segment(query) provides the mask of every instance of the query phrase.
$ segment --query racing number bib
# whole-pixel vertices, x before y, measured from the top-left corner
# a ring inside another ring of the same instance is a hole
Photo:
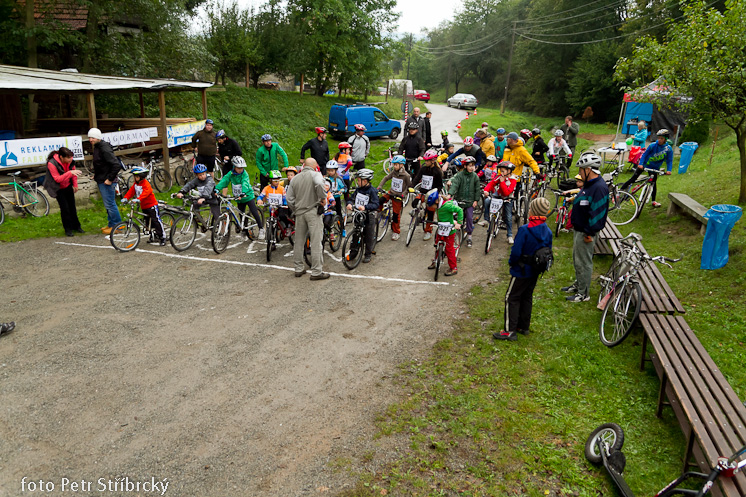
[[[277,194],[271,193],[269,194],[268,195],[268,199],[269,205],[276,206],[278,206],[282,204],[282,194]]]
[[[432,188],[433,184],[433,176],[431,176],[423,175],[422,177],[421,184],[422,188],[428,190]]]
[[[143,192],[143,188],[144,187],[135,185],[135,190],[134,188],[135,194],[135,198],[139,198],[142,194]]]
[[[355,206],[357,207],[361,207],[365,208],[368,205],[369,201],[369,197],[370,196],[359,193],[357,193],[355,199]]]
[[[453,226],[451,223],[442,222],[438,222],[437,234],[443,236],[449,236]]]
[[[401,193],[403,192],[403,179],[397,178],[393,178],[391,181],[392,189],[394,192]]]
[[[232,184],[232,192],[234,197],[238,197],[242,195],[242,185],[240,184]]]
[[[503,199],[492,199],[490,203],[490,214],[495,214],[499,212],[502,207],[503,203]]]

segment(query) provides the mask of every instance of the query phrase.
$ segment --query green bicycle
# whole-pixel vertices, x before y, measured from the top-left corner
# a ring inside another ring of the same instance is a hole
[[[18,212],[24,211],[29,214],[35,217],[42,217],[48,215],[50,208],[49,202],[47,198],[38,188],[36,183],[30,182],[19,183],[16,178],[21,174],[20,170],[9,174],[15,178],[7,183],[0,183],[0,187],[9,186],[13,188],[12,196],[7,196],[3,193],[10,193],[8,190],[0,191],[0,198],[11,204],[14,210]],[[4,223],[4,210],[2,202],[0,202],[0,224]]]

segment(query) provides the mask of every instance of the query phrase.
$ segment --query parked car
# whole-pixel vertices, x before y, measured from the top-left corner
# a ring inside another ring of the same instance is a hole
[[[424,101],[425,103],[429,102],[430,98],[430,94],[427,92],[423,90],[414,90],[414,99],[417,100]]]
[[[337,139],[345,139],[355,133],[354,124],[363,124],[366,128],[366,135],[370,137],[388,137],[395,140],[401,132],[401,124],[396,120],[388,118],[385,113],[374,106],[362,104],[334,104],[330,109],[328,125],[329,132]]]
[[[447,101],[447,106],[450,107],[465,108],[469,108],[476,109],[478,105],[478,100],[474,95],[462,93],[458,93],[451,97]]]

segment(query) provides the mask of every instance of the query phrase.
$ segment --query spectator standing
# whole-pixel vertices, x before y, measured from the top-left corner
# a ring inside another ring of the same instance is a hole
[[[420,115],[421,111],[419,107],[415,107],[412,114],[405,122],[405,128],[409,129],[408,126],[411,123],[416,123],[418,127],[417,130],[416,136],[423,139],[423,144],[425,136],[422,131],[424,127],[424,117]]]
[[[365,161],[370,151],[370,139],[365,135],[366,127],[361,124],[355,124],[355,132],[347,141],[351,147],[351,159],[353,163],[353,166],[356,171],[365,168]]]
[[[633,137],[633,146],[644,148],[646,146],[646,142],[649,135],[649,133],[647,129],[647,125],[645,121],[639,121],[637,125],[638,126],[638,130]]]
[[[306,151],[310,151],[310,157],[315,159],[320,168],[323,175],[326,175],[326,165],[329,160],[329,153],[328,142],[326,141],[327,131],[325,127],[316,127],[315,129],[317,136],[307,141],[302,147],[300,153],[301,160],[305,160]]]
[[[505,128],[498,128],[496,131],[496,138],[494,142],[495,148],[495,156],[500,163],[503,159],[503,155],[507,147],[507,140],[505,136],[506,132]]]
[[[121,222],[121,216],[116,203],[116,193],[114,183],[121,168],[119,160],[115,155],[111,144],[103,140],[101,131],[97,128],[91,128],[88,132],[88,138],[93,147],[94,180],[97,184],[107,213],[108,221],[108,226],[101,228],[105,236],[110,234],[112,228]]]
[[[216,133],[213,128],[213,120],[206,119],[204,128],[193,135],[191,140],[196,158],[196,163],[203,164],[207,167],[207,171],[209,175],[214,177],[214,172],[216,157],[218,152],[217,147],[217,138]]]
[[[538,128],[534,128],[532,131],[534,142],[532,152],[533,159],[539,164],[545,164],[545,153],[550,149],[541,136],[541,130]]]
[[[283,162],[283,171],[289,167],[288,158],[286,153],[279,144],[273,143],[272,136],[268,134],[264,134],[261,138],[262,144],[258,149],[256,153],[256,164],[260,174],[260,184],[262,189],[270,183],[269,176],[270,171],[275,170],[280,170],[278,156],[279,155]]]
[[[294,260],[295,276],[300,277],[307,272],[303,258],[306,237],[310,237],[311,261],[311,280],[320,280],[330,278],[329,273],[323,272],[323,256],[322,249],[323,223],[321,218],[327,197],[323,177],[319,171],[319,167],[315,159],[309,158],[305,160],[304,165],[300,173],[293,177],[286,192],[287,203],[295,214],[295,240],[299,242],[294,245]]]
[[[475,132],[479,139],[479,143],[480,149],[484,152],[485,156],[495,156],[496,152],[494,138],[485,128],[481,128]],[[477,143],[475,139],[475,144]]]
[[[578,161],[579,173],[584,186],[576,196],[573,205],[571,215],[571,223],[574,229],[573,252],[573,259],[575,271],[575,282],[569,286],[563,287],[562,291],[574,294],[567,297],[569,302],[584,302],[590,300],[589,293],[593,269],[593,258],[594,245],[599,231],[605,227],[609,202],[608,198],[609,194],[608,186],[600,176],[601,158],[594,154],[586,154]]]
[[[49,196],[57,200],[60,210],[61,220],[66,236],[74,236],[74,232],[84,233],[78,218],[75,203],[75,194],[78,190],[78,176],[82,173],[72,164],[74,155],[72,151],[64,146],[58,150],[51,152],[47,158],[47,172],[44,183],[44,187]]]
[[[241,148],[236,140],[227,136],[224,130],[219,130],[216,135],[218,146],[218,156],[223,160],[222,169],[223,175],[227,174],[233,169],[232,161],[233,157],[242,156],[242,152]]]
[[[432,138],[431,121],[432,112],[428,111],[425,115],[423,122],[423,138],[425,142],[426,148],[433,148]]]
[[[565,118],[565,122],[560,128],[564,133],[565,138],[573,156],[575,155],[575,151],[577,144],[577,137],[579,130],[579,125],[573,122],[572,116],[568,116]],[[569,168],[572,163],[572,157],[568,157],[568,162],[567,167]]]

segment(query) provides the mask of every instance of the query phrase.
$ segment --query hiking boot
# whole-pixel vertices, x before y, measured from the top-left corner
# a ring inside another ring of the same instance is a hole
[[[102,233],[105,235],[110,235],[112,231],[112,229],[111,227],[107,227],[102,229]]]
[[[424,235],[423,240],[426,241],[431,239],[432,235],[430,232],[426,232]]]
[[[510,332],[506,331],[502,331],[493,333],[493,338],[499,340],[517,341],[517,337],[516,332]]]
[[[313,281],[322,280],[330,278],[330,274],[327,272],[323,272],[318,275],[311,275],[309,280]]]
[[[392,241],[396,241],[399,240],[400,236],[400,234],[398,233],[393,233],[391,239]]]
[[[456,275],[458,272],[458,270],[449,268],[444,273],[445,276],[449,276]]]
[[[574,294],[574,295],[566,297],[566,300],[570,302],[586,302],[590,300],[590,297],[587,295],[583,295],[579,293]]]
[[[578,288],[576,284],[574,283],[569,286],[563,287],[560,290],[563,292],[576,294],[578,292]]]

